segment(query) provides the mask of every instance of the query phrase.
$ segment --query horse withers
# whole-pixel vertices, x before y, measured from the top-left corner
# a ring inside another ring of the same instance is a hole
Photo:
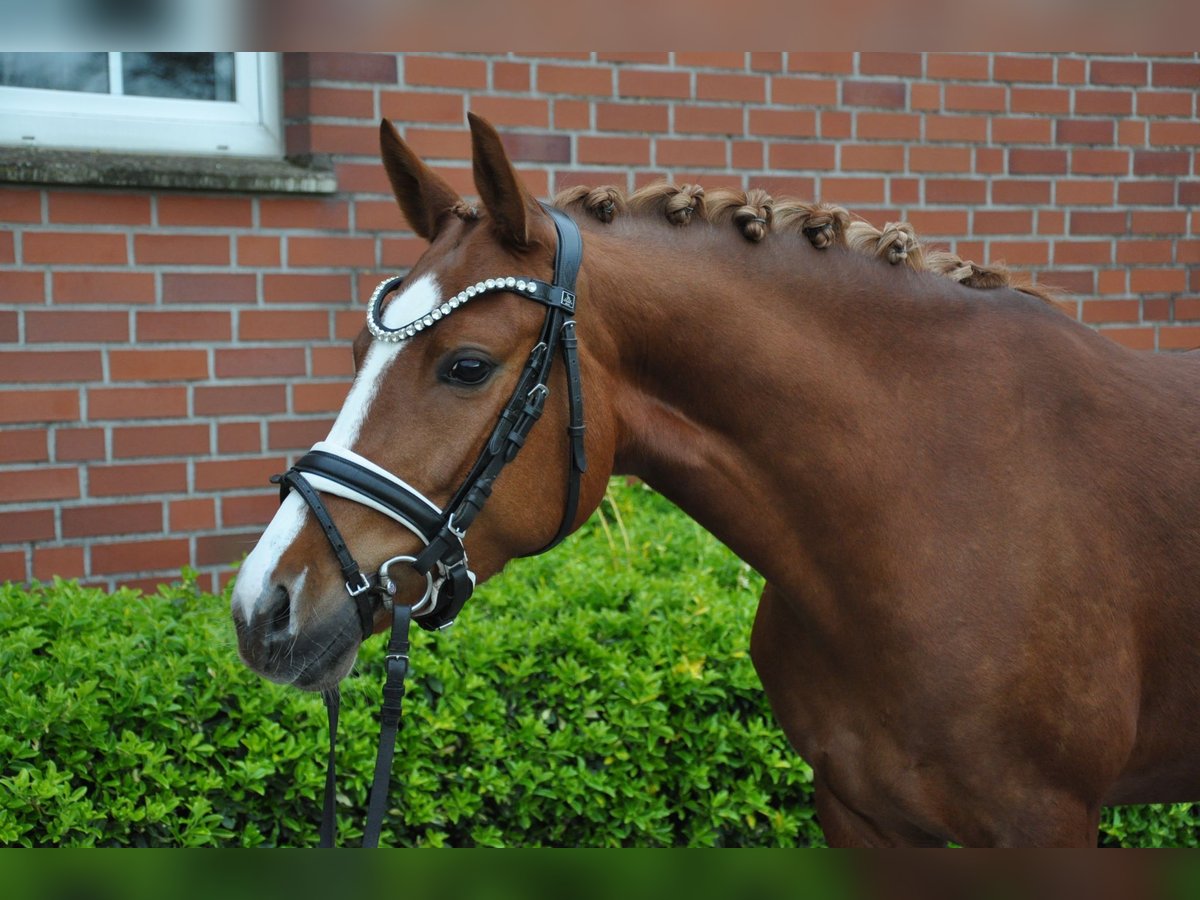
[[[845,213],[771,202],[753,190],[732,199],[668,187],[635,194],[573,192],[561,201],[583,235],[583,261],[569,309],[578,326],[578,380],[586,397],[586,433],[573,425],[566,365],[548,366],[545,401],[462,544],[478,581],[552,542],[568,509],[574,440],[587,452],[569,528],[577,527],[599,503],[612,473],[636,474],[669,498],[762,573],[766,582],[750,642],[753,660],[784,733],[814,769],[815,808],[833,845],[1093,845],[1102,804],[1200,800],[1200,354],[1158,355],[1127,351],[1064,315],[1043,299],[987,279],[986,291],[926,269],[902,228],[872,232],[874,252],[860,252],[844,239]],[[563,239],[551,215],[523,187],[491,126],[471,116],[474,175],[483,209],[472,207],[416,157],[386,120],[381,127],[383,161],[401,209],[428,249],[353,346],[357,377],[323,447],[331,454],[407,486],[436,512],[449,508],[510,409],[548,318],[514,283],[555,284],[554,259]],[[387,627],[387,603],[365,612],[348,597],[345,567],[308,503],[293,490],[240,570],[231,602],[242,658],[265,677],[311,690],[329,689],[347,674],[365,633]],[[326,512],[366,572],[394,557],[419,558],[434,538],[314,476]],[[388,570],[398,594],[429,602],[428,579],[406,563]],[[944,269],[980,276],[960,260]]]

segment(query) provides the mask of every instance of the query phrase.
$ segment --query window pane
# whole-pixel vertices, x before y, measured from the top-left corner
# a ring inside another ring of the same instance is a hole
[[[125,95],[232,102],[235,98],[233,53],[141,53],[125,52],[121,56]]]
[[[54,53],[6,52],[0,54],[0,85],[16,87],[99,93],[107,93],[109,89],[108,64],[108,54],[103,52],[93,53]]]

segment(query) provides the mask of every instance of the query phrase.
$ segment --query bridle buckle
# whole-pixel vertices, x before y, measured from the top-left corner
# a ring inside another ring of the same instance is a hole
[[[355,598],[371,590],[372,586],[370,581],[364,573],[360,572],[359,575],[360,583],[354,586],[349,580],[345,584],[346,589],[350,597]]]

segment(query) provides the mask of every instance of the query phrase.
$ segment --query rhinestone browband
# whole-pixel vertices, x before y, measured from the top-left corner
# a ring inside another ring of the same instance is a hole
[[[493,291],[502,290],[524,292],[535,294],[538,290],[537,280],[511,276],[487,279],[471,285],[443,302],[424,315],[405,325],[393,329],[384,326],[381,321],[381,305],[384,298],[401,285],[404,276],[395,276],[380,283],[372,294],[367,311],[367,328],[376,339],[387,342],[398,342],[412,337],[448,315],[474,297]]]

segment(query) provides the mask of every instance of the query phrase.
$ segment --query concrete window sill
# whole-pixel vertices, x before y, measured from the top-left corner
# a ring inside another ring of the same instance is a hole
[[[13,147],[0,147],[0,182],[68,185],[117,188],[187,190],[217,192],[332,194],[338,189],[331,159],[322,155],[281,159],[236,157],[153,155]]]

